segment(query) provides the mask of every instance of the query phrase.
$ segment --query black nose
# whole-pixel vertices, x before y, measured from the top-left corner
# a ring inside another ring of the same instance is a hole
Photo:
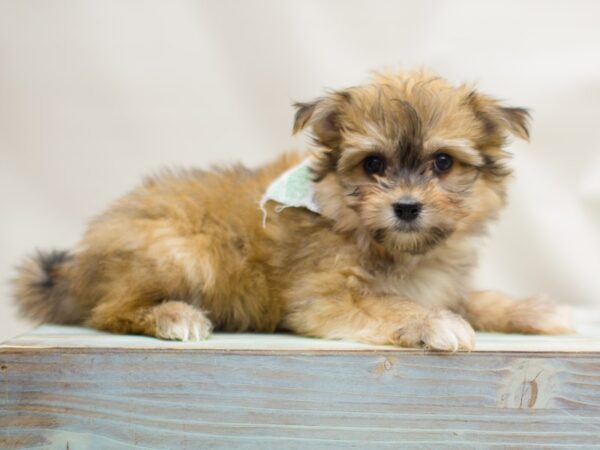
[[[410,222],[416,219],[419,215],[422,209],[422,204],[411,200],[402,202],[400,202],[393,204],[393,208],[396,215],[399,219],[403,221]]]

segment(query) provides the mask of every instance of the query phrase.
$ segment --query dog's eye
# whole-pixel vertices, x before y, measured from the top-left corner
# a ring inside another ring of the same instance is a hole
[[[378,156],[370,156],[365,158],[363,162],[363,167],[365,172],[370,175],[379,175],[383,173],[385,169],[385,160]]]
[[[452,167],[453,163],[453,158],[449,155],[445,153],[440,153],[435,156],[434,161],[434,167],[437,172],[446,172]]]

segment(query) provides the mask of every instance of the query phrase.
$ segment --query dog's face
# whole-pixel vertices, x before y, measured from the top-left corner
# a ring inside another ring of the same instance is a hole
[[[378,243],[392,252],[424,253],[459,232],[474,234],[503,206],[506,179],[510,172],[505,165],[507,154],[502,148],[509,133],[526,139],[528,135],[528,112],[521,108],[508,108],[466,86],[454,87],[429,73],[376,74],[370,84],[333,93],[312,103],[297,104],[295,132],[310,126],[318,149],[313,167],[318,201],[325,215],[334,220],[341,230],[364,229]]]

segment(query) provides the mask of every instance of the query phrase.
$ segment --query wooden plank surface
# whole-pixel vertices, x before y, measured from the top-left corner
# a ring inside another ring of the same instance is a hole
[[[422,352],[417,349],[401,349],[391,346],[362,344],[349,341],[341,341],[314,339],[285,334],[257,334],[243,333],[239,334],[217,333],[206,341],[192,342],[167,341],[141,336],[126,336],[103,333],[89,329],[77,327],[43,326],[26,334],[12,339],[0,345],[0,351],[11,349],[51,349],[55,348],[110,349],[169,349],[243,352],[276,351],[334,352],[339,351]],[[493,333],[478,333],[474,353],[485,352],[600,352],[600,328],[581,334],[575,334],[564,336],[545,336],[505,335]]]
[[[315,339],[283,334],[235,334],[217,333],[208,340],[200,342],[183,342],[159,340],[147,337],[109,334],[86,328],[53,326],[46,325],[0,344],[0,351],[8,349],[77,348],[142,349],[184,349],[242,351],[315,351],[319,352],[334,351],[421,352],[420,350],[400,349],[390,346],[376,346],[352,342]],[[600,310],[576,309],[573,312],[578,333],[564,336],[538,336],[513,334],[477,333],[475,352],[600,352]]]
[[[442,354],[281,335],[218,335],[203,343],[167,343],[144,337],[107,335],[82,328],[44,327],[0,345],[0,448],[81,449],[144,448],[148,449],[201,448],[232,449],[242,448],[279,449],[386,448],[600,448],[600,353],[598,329],[593,325],[577,335],[551,338],[478,334],[478,346],[472,353]]]

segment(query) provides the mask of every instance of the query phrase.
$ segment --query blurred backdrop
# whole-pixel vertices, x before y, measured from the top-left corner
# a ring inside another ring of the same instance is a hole
[[[512,186],[510,206],[497,224],[484,249],[476,284],[523,295],[542,291],[561,301],[582,305],[600,305],[600,26],[600,2],[576,1],[262,1],[0,0],[0,327],[0,340],[26,330],[30,325],[17,319],[11,305],[7,281],[20,258],[34,249],[69,248],[75,244],[89,219],[137,183],[142,175],[164,166],[201,166],[238,161],[254,166],[269,160],[283,150],[307,145],[306,139],[290,137],[293,100],[310,100],[329,88],[343,87],[362,82],[371,70],[384,67],[429,67],[454,82],[476,81],[480,89],[503,99],[510,105],[531,107],[534,118],[531,143],[514,142],[516,178]]]

